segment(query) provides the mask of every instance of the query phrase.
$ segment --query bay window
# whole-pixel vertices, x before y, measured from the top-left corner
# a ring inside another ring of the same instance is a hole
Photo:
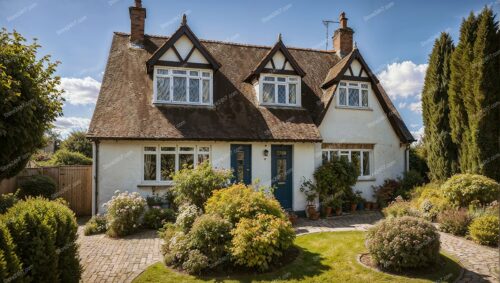
[[[154,90],[154,103],[179,104],[202,105],[211,105],[212,101],[212,71],[210,70],[159,67],[155,67],[153,86]]]
[[[145,146],[143,150],[144,159],[143,160],[143,180],[146,181],[165,182],[172,181],[172,175],[179,170],[185,167],[192,168],[205,161],[209,161],[210,157],[210,146]]]
[[[268,105],[300,106],[300,77],[296,76],[265,75],[263,75],[260,80],[260,95],[259,99],[261,104]]]
[[[346,107],[359,108],[369,108],[369,103],[368,99],[369,95],[369,83],[347,82],[340,82],[338,87],[337,94],[338,99],[337,100],[338,106]]]
[[[322,159],[323,163],[331,161],[338,158],[343,159],[354,164],[359,170],[359,177],[367,177],[372,175],[371,164],[371,158],[372,150],[344,149],[323,149],[322,154]]]

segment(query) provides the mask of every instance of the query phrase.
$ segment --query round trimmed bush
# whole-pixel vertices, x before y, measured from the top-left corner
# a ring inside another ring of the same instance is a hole
[[[449,209],[451,210],[446,210],[440,213],[438,217],[438,222],[440,223],[440,227],[439,227],[441,231],[455,235],[463,236],[467,233],[468,227],[471,221],[471,218],[467,210],[463,209]]]
[[[21,201],[9,209],[5,215],[6,225],[16,243],[16,253],[22,263],[24,268],[31,267],[30,271],[24,275],[27,282],[79,282],[82,270],[80,263],[79,263],[77,239],[77,225],[74,213],[67,207],[57,202],[51,201],[41,198],[29,198],[25,201]]]
[[[400,271],[401,270],[426,266],[436,263],[439,257],[439,252],[440,246],[439,235],[436,229],[431,223],[421,219],[405,216],[406,217],[391,218],[380,221],[368,232],[366,244],[369,251],[374,261],[381,267],[390,270]]]
[[[175,213],[172,209],[157,207],[152,207],[144,214],[143,223],[146,228],[153,229],[158,229],[164,226],[165,223],[175,221]]]
[[[443,193],[455,207],[467,207],[474,202],[481,205],[485,205],[497,200],[500,190],[500,185],[492,179],[481,175],[471,174],[457,174],[448,179],[441,187]]]
[[[473,220],[469,228],[470,236],[474,242],[484,245],[489,245],[494,246],[498,245],[499,239],[500,230],[499,225],[499,215],[485,215],[477,218]]]
[[[56,184],[52,178],[44,175],[35,175],[26,178],[28,179],[22,181],[20,185],[19,198],[25,198],[30,196],[34,197],[41,196],[48,199],[52,198],[56,191]]]
[[[206,258],[212,269],[227,262],[229,258],[228,251],[231,241],[231,232],[232,226],[230,222],[216,215],[204,214],[196,219],[188,235],[191,247],[201,252]]]
[[[256,268],[262,271],[269,269],[271,263],[284,254],[282,253],[291,246],[295,237],[295,233],[289,221],[277,217],[272,215],[260,214],[253,218],[242,218],[236,227],[231,233],[233,236],[231,250],[231,254],[235,263],[239,265],[251,268]]]
[[[274,198],[261,191],[255,191],[252,187],[248,187],[243,184],[235,184],[227,188],[215,191],[212,196],[207,202],[205,208],[206,213],[216,214],[227,220],[235,226],[242,218],[254,218],[259,214],[267,214],[272,215],[281,219],[286,219],[285,214],[278,201]]]
[[[13,279],[15,275],[22,273],[21,264],[15,252],[15,245],[13,241],[9,231],[3,222],[4,221],[0,221],[0,282],[6,282],[6,279],[10,278],[11,282],[20,282],[21,278],[18,280]]]
[[[122,193],[115,191],[115,195],[104,205],[107,209],[107,235],[111,237],[120,237],[132,234],[140,227],[140,221],[145,209],[146,203],[145,199],[140,196],[137,192],[130,193],[126,192]]]

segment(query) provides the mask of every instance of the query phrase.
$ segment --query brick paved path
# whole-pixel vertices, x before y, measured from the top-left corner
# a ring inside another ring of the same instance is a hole
[[[79,226],[80,257],[84,270],[82,282],[131,282],[136,276],[150,265],[162,260],[160,250],[161,242],[155,231],[145,231],[120,239],[111,239],[103,235],[83,236],[83,226]],[[463,277],[459,282],[498,282],[499,266],[499,255],[498,250],[481,246],[461,238],[441,233],[441,240],[442,248],[459,259],[466,270]],[[377,212],[364,212],[352,215],[347,215],[314,221],[300,218],[294,226],[297,234],[332,231],[359,230],[364,231],[383,216]]]

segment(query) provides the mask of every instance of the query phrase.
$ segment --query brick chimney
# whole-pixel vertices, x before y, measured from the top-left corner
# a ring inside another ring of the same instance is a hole
[[[130,18],[131,22],[131,33],[130,40],[133,44],[141,46],[143,45],[144,39],[145,20],[146,16],[146,9],[142,7],[141,0],[135,0],[135,6],[129,7]]]
[[[345,16],[345,12],[342,12],[339,17],[340,27],[334,32],[333,39],[333,46],[337,53],[341,58],[349,54],[353,49],[353,36],[354,32],[351,28],[346,25],[348,20]]]

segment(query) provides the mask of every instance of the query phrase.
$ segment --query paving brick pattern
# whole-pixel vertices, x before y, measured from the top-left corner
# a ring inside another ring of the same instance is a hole
[[[160,252],[161,242],[155,231],[145,231],[120,239],[112,239],[103,235],[83,236],[83,225],[79,226],[80,257],[84,270],[82,278],[82,282],[130,282],[151,264],[163,260]],[[499,276],[499,255],[498,250],[481,246],[465,239],[441,233],[441,240],[442,248],[460,260],[465,269],[464,276],[457,282],[498,282]],[[383,217],[379,212],[363,212],[354,214],[313,221],[300,218],[294,226],[297,234],[304,234],[318,232],[358,230],[364,231]]]

